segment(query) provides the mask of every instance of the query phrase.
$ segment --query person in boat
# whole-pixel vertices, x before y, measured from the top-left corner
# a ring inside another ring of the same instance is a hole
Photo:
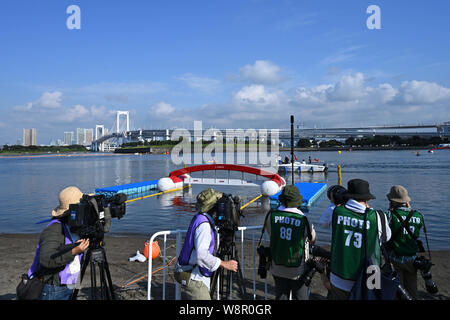
[[[69,214],[69,205],[80,203],[83,193],[76,187],[72,186],[64,189],[59,193],[59,205],[52,212],[52,219],[45,229],[41,232],[38,245],[33,263],[28,272],[28,277],[35,276],[40,277],[44,284],[43,290],[41,296],[41,300],[70,300],[72,296],[75,285],[81,270],[82,254],[89,248],[89,239],[79,240],[80,244],[67,252],[61,254],[61,248],[69,244],[73,243],[72,236],[67,225]]]
[[[213,273],[220,267],[237,273],[238,263],[234,260],[229,260],[225,261],[215,256],[215,243],[216,235],[215,226],[213,218],[215,211],[215,206],[218,199],[222,197],[221,193],[210,188],[201,192],[197,197],[196,209],[198,213],[191,220],[185,239],[183,246],[179,255],[177,264],[175,268],[175,278],[182,286],[182,298],[186,300],[210,300],[210,284]]]
[[[370,193],[369,183],[361,179],[353,179],[348,181],[346,197],[348,199],[344,205],[336,206],[333,212],[332,219],[332,228],[330,272],[330,277],[331,289],[327,299],[334,300],[348,300],[352,289],[358,277],[363,260],[364,249],[363,236],[364,219],[366,218],[365,230],[366,236],[367,255],[372,258],[372,263],[380,267],[380,240],[385,229],[386,242],[391,238],[391,230],[386,219],[384,229],[381,220],[383,220],[374,209],[370,207],[368,201],[376,197]]]
[[[288,299],[292,295],[292,299],[299,300],[308,300],[308,287],[300,283],[299,278],[303,274],[305,262],[308,258],[309,247],[309,243],[313,244],[316,240],[316,234],[313,226],[302,212],[298,208],[302,203],[302,197],[297,187],[288,184],[283,190],[279,198],[281,205],[275,210],[269,213],[265,223],[265,227],[270,237],[270,247],[272,260],[270,268],[275,284],[275,300]]]
[[[417,239],[420,237],[420,231],[424,225],[424,216],[418,211],[413,209],[410,204],[411,199],[406,188],[400,185],[391,186],[390,192],[386,195],[389,201],[389,209],[386,214],[392,231],[392,235],[391,239],[388,243],[388,253],[393,265],[400,277],[400,281],[402,285],[415,300],[417,297],[417,269],[414,264],[419,248]]]
[[[284,164],[289,164],[290,162],[289,157],[287,156],[285,156],[283,163]]]
[[[308,163],[311,164],[312,162],[311,156],[309,156],[308,159]]]

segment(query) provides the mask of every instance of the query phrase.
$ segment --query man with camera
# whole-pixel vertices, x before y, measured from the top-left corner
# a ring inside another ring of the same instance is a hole
[[[62,253],[61,249],[68,245],[73,243],[72,237],[67,224],[70,205],[79,203],[83,195],[81,191],[76,187],[71,186],[62,190],[59,195],[59,206],[52,211],[52,220],[41,233],[33,264],[28,272],[29,276],[33,275],[41,278],[44,284],[41,300],[67,300],[71,299],[74,287],[80,273],[81,261],[80,255],[89,248],[89,239],[79,240],[79,245],[68,251]]]
[[[400,277],[401,284],[408,292],[412,298],[417,299],[417,269],[420,269],[425,278],[427,291],[431,293],[437,293],[437,288],[431,278],[431,274],[429,270],[431,267],[431,263],[427,263],[429,260],[422,257],[418,257],[416,253],[425,251],[420,240],[418,240],[421,230],[424,226],[424,216],[418,211],[412,209],[410,203],[411,199],[406,188],[400,185],[394,185],[386,196],[390,202],[388,211],[386,214],[392,230],[392,235],[391,239],[388,243],[388,253],[393,265]]]
[[[372,258],[372,263],[380,267],[380,241],[383,228],[386,233],[386,240],[390,240],[391,232],[386,219],[384,228],[381,221],[383,217],[378,217],[378,213],[368,205],[368,201],[376,198],[370,193],[369,184],[367,181],[360,179],[353,179],[348,181],[346,197],[348,199],[345,205],[337,206],[334,211],[332,217],[332,229],[330,273],[331,290],[328,297],[332,300],[345,300],[349,299],[351,291],[360,273],[364,257],[364,245],[367,249],[367,257]]]
[[[188,300],[211,300],[210,292],[211,278],[214,271],[221,267],[229,271],[237,272],[238,268],[238,263],[234,260],[229,260],[225,261],[215,256],[216,237],[215,224],[213,218],[215,213],[217,200],[222,197],[222,193],[217,192],[210,188],[201,192],[197,197],[196,209],[198,213],[192,219],[188,229],[182,249],[178,257],[178,261],[174,273],[176,280],[182,285],[183,291],[183,299]]]
[[[286,185],[279,197],[280,205],[277,209],[270,212],[265,223],[265,227],[270,236],[270,245],[271,263],[270,270],[274,278],[275,286],[275,300],[291,298],[297,300],[308,300],[308,288],[299,279],[304,272],[308,251],[308,243],[307,238],[312,245],[316,240],[315,231],[313,226],[302,212],[298,208],[302,203],[302,197],[297,187],[290,185]]]

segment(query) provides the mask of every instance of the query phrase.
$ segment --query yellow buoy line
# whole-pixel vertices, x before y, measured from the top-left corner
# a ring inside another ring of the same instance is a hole
[[[135,201],[144,199],[168,193],[177,191],[182,190],[186,188],[190,188],[191,186],[192,185],[189,185],[185,186],[168,190],[153,194],[140,197],[133,199],[127,200],[126,203],[134,202]]]

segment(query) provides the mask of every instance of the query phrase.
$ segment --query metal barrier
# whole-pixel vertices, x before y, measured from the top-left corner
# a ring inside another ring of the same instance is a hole
[[[182,246],[182,234],[186,234],[187,230],[174,230],[172,231],[161,231],[154,234],[150,237],[148,268],[148,280],[147,299],[151,301],[152,279],[152,271],[153,263],[151,258],[152,256],[152,245],[151,245],[156,238],[162,236],[164,237],[164,241],[162,253],[163,255],[163,265],[167,267],[167,235],[176,235],[176,257],[178,257]],[[262,230],[262,226],[250,226],[246,227],[239,227],[237,232],[240,232],[240,241],[241,246],[240,265],[242,273],[245,280],[244,243],[244,232],[248,230]],[[256,278],[257,274],[256,255],[256,242],[259,241],[259,234],[255,240],[255,235],[253,232],[251,240],[252,244],[252,261],[253,295],[253,299],[256,300]],[[162,300],[165,300],[166,294],[166,267],[163,267],[163,274]],[[175,281],[175,300],[181,300],[181,285]],[[266,277],[264,288],[264,298],[267,299],[267,279]],[[220,235],[217,231],[217,243],[220,244]],[[236,233],[236,244],[238,239]],[[230,299],[232,299],[231,292],[230,293]],[[217,290],[219,290],[219,286],[217,286]],[[219,294],[216,295],[219,299]]]

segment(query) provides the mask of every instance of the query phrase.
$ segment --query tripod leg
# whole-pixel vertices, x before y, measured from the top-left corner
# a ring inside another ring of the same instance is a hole
[[[244,278],[242,272],[241,265],[238,257],[236,254],[236,248],[234,243],[233,242],[232,255],[232,259],[236,260],[238,263],[237,280],[241,296],[244,299],[246,299],[246,295],[247,295],[245,286],[244,282]]]
[[[100,262],[99,264],[100,274],[101,294],[101,296],[103,300],[108,299],[106,300],[111,300],[111,299],[105,277],[105,266],[104,262]]]
[[[95,264],[92,260],[90,263],[91,277],[91,299],[96,300],[96,275]]]
[[[116,299],[114,291],[110,272],[108,263],[106,258],[106,254],[104,254],[104,267],[106,274],[108,282],[109,291],[109,295],[110,299],[114,300]],[[105,283],[106,285],[106,280]]]
[[[90,261],[91,257],[90,250],[87,250],[86,254],[85,254],[79,277],[80,277],[80,285],[81,285],[86,269]],[[76,300],[78,295],[79,289],[74,289],[73,295],[72,296],[72,300]]]

